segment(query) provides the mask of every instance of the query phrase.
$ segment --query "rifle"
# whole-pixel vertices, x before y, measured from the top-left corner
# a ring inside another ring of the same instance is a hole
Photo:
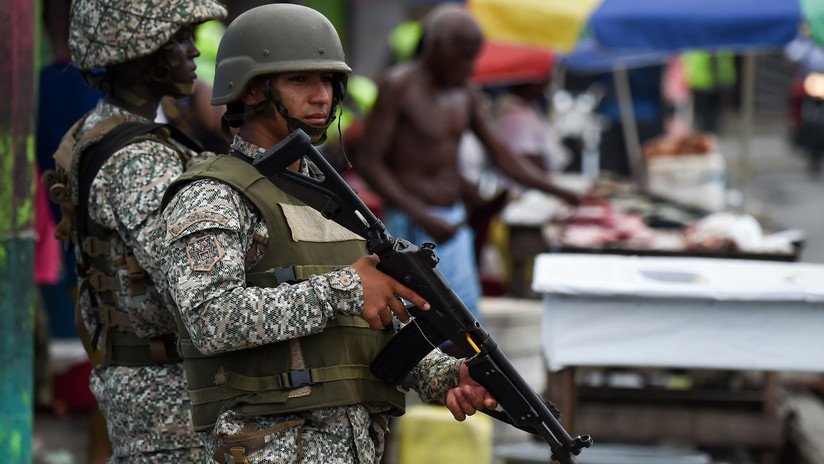
[[[415,318],[398,331],[370,367],[373,373],[381,379],[400,385],[418,362],[437,346],[448,341],[462,352],[472,355],[466,362],[471,376],[494,396],[502,411],[482,410],[486,414],[540,437],[550,446],[553,459],[563,464],[574,464],[576,455],[593,443],[589,434],[572,438],[558,421],[555,407],[543,401],[518,373],[490,335],[471,314],[436,267],[438,260],[432,243],[424,243],[419,247],[403,239],[392,237],[381,223],[311,143],[310,138],[299,128],[278,144],[255,159],[252,165],[279,188],[317,210],[326,218],[332,220],[365,239],[367,251],[379,257],[378,269],[414,290],[431,304],[428,312],[410,305],[407,310]],[[305,156],[313,162],[323,174],[322,178],[314,179],[286,169],[290,165]]]

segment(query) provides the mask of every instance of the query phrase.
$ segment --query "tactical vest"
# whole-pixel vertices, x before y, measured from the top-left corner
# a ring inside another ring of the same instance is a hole
[[[112,240],[116,232],[106,228],[92,220],[87,212],[92,182],[103,165],[111,155],[126,145],[151,140],[168,146],[177,152],[183,165],[190,159],[189,154],[171,142],[170,138],[196,151],[198,145],[169,126],[154,123],[131,121],[124,117],[118,116],[101,121],[81,137],[76,138],[85,117],[68,130],[55,154],[57,170],[44,172],[43,180],[52,201],[61,205],[62,217],[55,230],[55,239],[69,240],[79,249],[77,271],[79,279],[77,304],[75,310],[75,323],[85,349],[93,360],[99,352],[100,364],[132,367],[164,364],[182,361],[176,349],[174,332],[149,338],[135,335],[128,312],[120,306],[116,293],[125,294],[127,281],[130,297],[138,297],[147,291],[147,274],[140,266],[130,248],[114,249]],[[81,314],[83,298],[89,301],[97,326],[91,335],[87,330]]]
[[[179,321],[179,348],[182,355],[193,407],[192,414],[195,430],[210,430],[221,413],[232,408],[242,417],[288,413],[320,408],[359,404],[375,405],[395,415],[402,414],[405,406],[403,393],[394,385],[380,380],[370,372],[369,365],[393,335],[388,332],[369,329],[366,321],[359,317],[337,316],[321,333],[247,349],[211,355],[206,355],[197,350],[183,324]],[[363,240],[346,231],[345,239],[334,233],[335,241],[295,241],[284,210],[289,209],[289,220],[318,220],[320,213],[277,188],[247,162],[231,156],[222,156],[194,165],[168,188],[162,203],[162,208],[185,183],[200,179],[215,179],[231,186],[254,204],[266,223],[269,239],[262,258],[246,272],[247,286],[274,287],[284,282],[298,282],[311,276],[346,267],[366,254]],[[329,231],[346,230],[331,221],[323,219],[321,227]]]

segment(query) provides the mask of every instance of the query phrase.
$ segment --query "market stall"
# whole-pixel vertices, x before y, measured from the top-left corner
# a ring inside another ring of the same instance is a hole
[[[755,53],[779,49],[797,37],[801,23],[806,25],[815,41],[824,42],[824,3],[808,0],[730,0],[721,2],[713,0],[671,1],[645,0],[582,0],[575,2],[560,0],[519,0],[515,8],[511,0],[467,0],[468,7],[478,19],[486,37],[496,41],[540,46],[564,53],[572,52],[580,40],[591,34],[595,41],[607,51],[616,53],[610,61],[621,109],[625,139],[637,184],[645,185],[646,174],[633,113],[626,69],[632,66],[633,54],[675,53],[690,49],[718,50],[727,49],[743,54],[742,85],[741,150],[736,171],[739,175],[736,184],[746,197],[755,89]]]
[[[534,257],[542,252],[685,257],[703,257],[791,262],[799,260],[804,242],[804,232],[774,224],[766,217],[709,208],[719,202],[717,196],[724,195],[723,173],[714,173],[713,161],[708,161],[694,184],[689,184],[690,175],[683,175],[686,170],[676,161],[675,168],[681,177],[667,181],[665,175],[661,181],[665,188],[658,193],[639,190],[630,180],[608,177],[589,181],[580,176],[556,176],[554,181],[576,191],[592,194],[577,208],[568,207],[555,198],[536,191],[529,191],[508,204],[501,214],[501,220],[508,228],[507,253],[510,257],[512,271],[508,292],[514,296],[530,296],[531,267]],[[677,196],[679,184],[685,196]],[[660,170],[666,175],[668,168]]]
[[[549,370],[550,396],[557,402],[572,433],[584,430],[601,440],[626,442],[673,440],[708,446],[742,446],[760,449],[762,463],[775,462],[784,438],[784,418],[781,411],[777,372],[824,372],[824,344],[818,330],[824,323],[824,265],[746,260],[545,254],[537,258],[533,289],[543,295],[544,309],[542,345]],[[695,370],[703,376],[686,376],[687,370]]]
[[[667,195],[640,191],[620,182],[604,180],[592,189],[603,196],[585,202],[567,214],[559,214],[542,227],[542,234],[549,250],[560,252],[577,252],[653,256],[683,256],[780,261],[798,261],[803,243],[803,234],[795,229],[770,231],[761,222],[769,223],[769,217],[756,218],[752,215],[721,210],[713,211],[678,201]]]

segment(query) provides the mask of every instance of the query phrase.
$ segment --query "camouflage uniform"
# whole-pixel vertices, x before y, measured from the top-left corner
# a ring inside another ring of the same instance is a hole
[[[93,179],[88,199],[88,215],[91,220],[114,232],[110,239],[112,269],[116,269],[114,258],[129,249],[144,272],[145,292],[132,296],[130,279],[120,279],[120,288],[115,292],[118,309],[127,313],[131,329],[138,337],[147,338],[176,332],[176,325],[164,296],[165,280],[159,267],[164,230],[160,223],[159,206],[165,188],[186,169],[181,159],[198,156],[172,139],[166,143],[150,138],[128,144],[111,154]],[[181,363],[168,363],[143,367],[95,366],[90,377],[90,387],[106,420],[114,452],[110,462],[211,462],[204,449],[205,437],[194,432],[191,422],[189,395]],[[74,64],[83,71],[114,65],[152,54],[167,42],[182,26],[225,16],[226,8],[210,0],[167,1],[163,0],[122,1],[110,0],[76,0],[72,6],[70,41]],[[145,123],[152,123],[140,116],[101,100],[94,109],[83,117],[67,136],[67,140],[77,140],[103,122],[114,118]],[[89,333],[94,333],[98,326],[88,292],[84,292],[78,302],[83,323]],[[67,173],[69,191],[74,205],[78,202],[78,167],[76,159]],[[74,247],[80,260],[80,247]]]
[[[117,232],[111,244],[113,250],[130,249],[153,284],[146,285],[146,294],[130,298],[128,286],[118,293],[120,307],[128,310],[135,333],[142,337],[151,337],[174,332],[177,326],[158,287],[165,284],[158,257],[162,255],[162,226],[158,212],[159,203],[166,186],[184,171],[179,154],[169,146],[151,140],[128,145],[114,153],[102,167],[92,184],[89,202],[89,216],[96,222]],[[142,367],[96,366],[90,377],[90,386],[106,419],[116,462],[120,459],[132,462],[145,452],[147,458],[160,450],[171,450],[178,457],[199,461],[202,451],[203,442],[203,437],[192,430],[187,387],[181,365],[177,363]],[[105,119],[121,116],[133,121],[149,122],[116,106],[100,101],[94,110],[88,114],[79,129],[76,139]],[[95,332],[96,324],[87,292],[79,302],[84,323],[89,333]]]
[[[213,180],[198,180],[184,186],[178,191],[165,210],[167,254],[163,266],[169,281],[169,287],[182,320],[200,351],[206,354],[223,352],[272,343],[319,332],[338,314],[361,315],[363,296],[359,274],[351,267],[312,277],[294,285],[283,284],[275,288],[246,287],[245,274],[263,255],[269,237],[265,221],[251,202],[227,185]],[[261,430],[265,443],[262,449],[246,455],[251,463],[305,462],[310,463],[378,463],[383,452],[388,417],[380,411],[367,409],[363,404],[344,407],[324,408],[293,414],[247,417],[240,417],[230,409],[218,418],[210,448],[213,453],[223,438]],[[448,389],[458,384],[459,361],[435,350],[414,369],[412,386],[424,401],[443,401]],[[236,137],[232,145],[235,151],[252,158],[265,150]],[[202,243],[210,243],[213,249],[204,252]]]

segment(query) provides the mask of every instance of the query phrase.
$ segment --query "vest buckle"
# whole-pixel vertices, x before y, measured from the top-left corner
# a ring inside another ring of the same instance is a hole
[[[243,447],[233,447],[224,452],[224,462],[227,464],[249,464],[250,462],[246,456],[246,449]]]
[[[293,370],[282,372],[279,377],[281,389],[293,389],[308,385],[314,385],[312,378],[311,371],[308,369],[304,369],[300,370]]]
[[[296,282],[298,280],[296,276],[295,267],[296,266],[292,265],[273,269],[273,273],[277,284],[288,283]]]
[[[83,252],[92,257],[104,256],[109,255],[111,249],[110,244],[93,236],[88,236],[84,238],[81,247]]]

